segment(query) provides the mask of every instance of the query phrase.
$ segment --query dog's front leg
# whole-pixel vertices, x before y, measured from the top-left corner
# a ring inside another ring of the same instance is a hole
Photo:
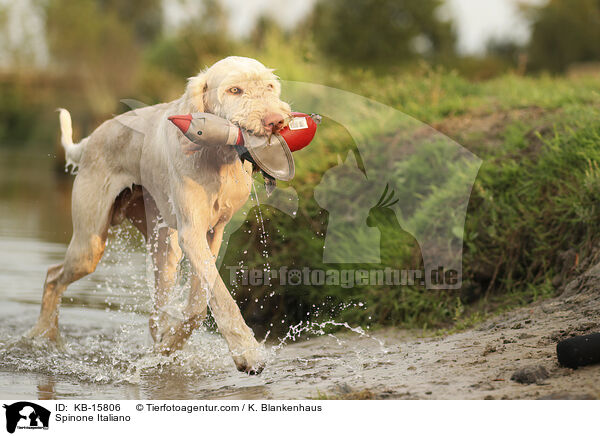
[[[215,259],[206,240],[206,232],[202,230],[197,230],[192,227],[184,226],[180,231],[180,243],[184,251],[189,258],[193,268],[201,284],[196,291],[199,295],[195,296],[200,304],[205,292],[209,297],[208,303],[219,330],[227,342],[238,370],[250,373],[259,373],[263,367],[260,347],[255,339],[251,330],[246,324],[236,303],[232,297],[218,273],[215,263]]]
[[[197,304],[188,306],[201,309],[203,296],[208,294],[208,305],[217,324],[219,330],[227,342],[238,370],[253,374],[261,371],[264,365],[260,346],[255,339],[252,331],[246,324],[236,303],[229,292],[219,274],[215,262],[216,258],[207,239],[207,234],[209,227],[207,220],[205,194],[204,189],[195,183],[186,180],[176,198],[175,204],[177,209],[179,241],[180,246],[189,259],[200,286],[193,286],[191,291],[190,302]]]

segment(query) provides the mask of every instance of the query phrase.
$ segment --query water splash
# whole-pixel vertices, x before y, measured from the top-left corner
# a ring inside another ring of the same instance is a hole
[[[269,334],[262,343],[267,352],[267,367],[260,377],[251,377],[237,372],[226,344],[213,325],[204,326],[194,333],[184,348],[168,356],[155,353],[148,328],[148,315],[151,308],[152,270],[149,266],[144,244],[129,227],[112,228],[108,248],[96,275],[78,282],[76,289],[69,289],[64,300],[74,299],[61,310],[62,347],[40,340],[23,339],[21,335],[35,323],[39,306],[19,303],[4,303],[0,310],[0,370],[15,374],[41,374],[68,381],[69,386],[94,386],[95,392],[107,392],[115,386],[132,386],[142,391],[141,397],[151,391],[160,396],[185,397],[211,397],[216,392],[225,392],[232,395],[250,387],[277,387],[291,397],[295,395],[299,383],[313,384],[315,378],[328,374],[324,383],[352,379],[361,380],[365,367],[376,361],[385,362],[390,347],[361,328],[333,320],[318,322],[302,322],[289,327],[282,339],[267,342]],[[177,283],[176,300],[185,301],[189,283],[183,278]],[[266,250],[267,235],[262,215],[258,206],[257,219],[261,226],[263,244]],[[186,278],[189,267],[184,261],[179,275]],[[315,307],[306,315],[320,318],[319,308]],[[337,333],[329,333],[330,328],[335,328]],[[181,394],[175,387],[187,391]]]
[[[309,322],[300,321],[298,324],[290,326],[287,333],[273,349],[276,351],[287,345],[289,340],[296,342],[302,335],[319,336],[326,335],[335,339],[339,345],[344,345],[347,343],[331,333],[326,333],[325,329],[328,327],[342,327],[348,331],[359,335],[359,337],[369,339],[375,341],[380,347],[381,351],[385,354],[389,353],[390,351],[385,345],[384,341],[367,333],[362,327],[352,327],[346,322],[339,322],[332,320],[320,322]]]
[[[264,270],[269,278],[271,274],[271,267],[268,260],[269,255],[268,254],[267,244],[268,236],[264,225],[264,221],[260,207],[259,197],[257,192],[254,179],[252,179],[252,183],[254,195],[255,200],[257,205],[255,209],[256,218],[261,227],[261,234],[259,239],[263,247],[262,254],[265,259]]]

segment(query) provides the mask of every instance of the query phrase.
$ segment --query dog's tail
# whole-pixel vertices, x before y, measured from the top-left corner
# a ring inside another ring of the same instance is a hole
[[[82,156],[83,147],[87,141],[87,137],[78,143],[73,143],[72,134],[72,123],[70,114],[67,109],[59,108],[59,117],[61,132],[61,142],[65,151],[66,165],[67,169],[70,165],[74,171],[77,168]]]

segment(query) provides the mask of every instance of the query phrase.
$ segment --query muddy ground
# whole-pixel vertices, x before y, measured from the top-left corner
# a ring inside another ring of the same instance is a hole
[[[379,365],[364,367],[364,384],[342,384],[329,391],[330,396],[345,398],[461,399],[600,399],[600,364],[575,370],[559,367],[556,356],[556,342],[571,336],[600,331],[600,263],[563,287],[559,297],[509,312],[489,320],[470,330],[442,337],[418,339],[407,339],[399,343],[399,349],[389,352],[387,363],[380,359]],[[520,383],[510,379],[521,368],[542,366],[547,375],[530,384]],[[387,335],[382,332],[374,335],[383,338],[387,344],[394,343],[398,333],[389,331]]]

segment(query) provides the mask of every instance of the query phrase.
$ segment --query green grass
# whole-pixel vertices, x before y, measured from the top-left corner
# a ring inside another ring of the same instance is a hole
[[[557,256],[562,251],[573,249],[582,257],[590,255],[598,234],[599,202],[598,166],[600,134],[599,107],[571,104],[563,108],[544,135],[538,134],[529,139],[508,128],[503,146],[493,151],[483,164],[471,200],[466,232],[468,250],[465,261],[473,266],[474,274],[481,270],[494,270],[490,286],[504,291],[529,288],[532,284],[540,285],[549,280],[555,272]],[[522,128],[514,125],[512,129]]]

